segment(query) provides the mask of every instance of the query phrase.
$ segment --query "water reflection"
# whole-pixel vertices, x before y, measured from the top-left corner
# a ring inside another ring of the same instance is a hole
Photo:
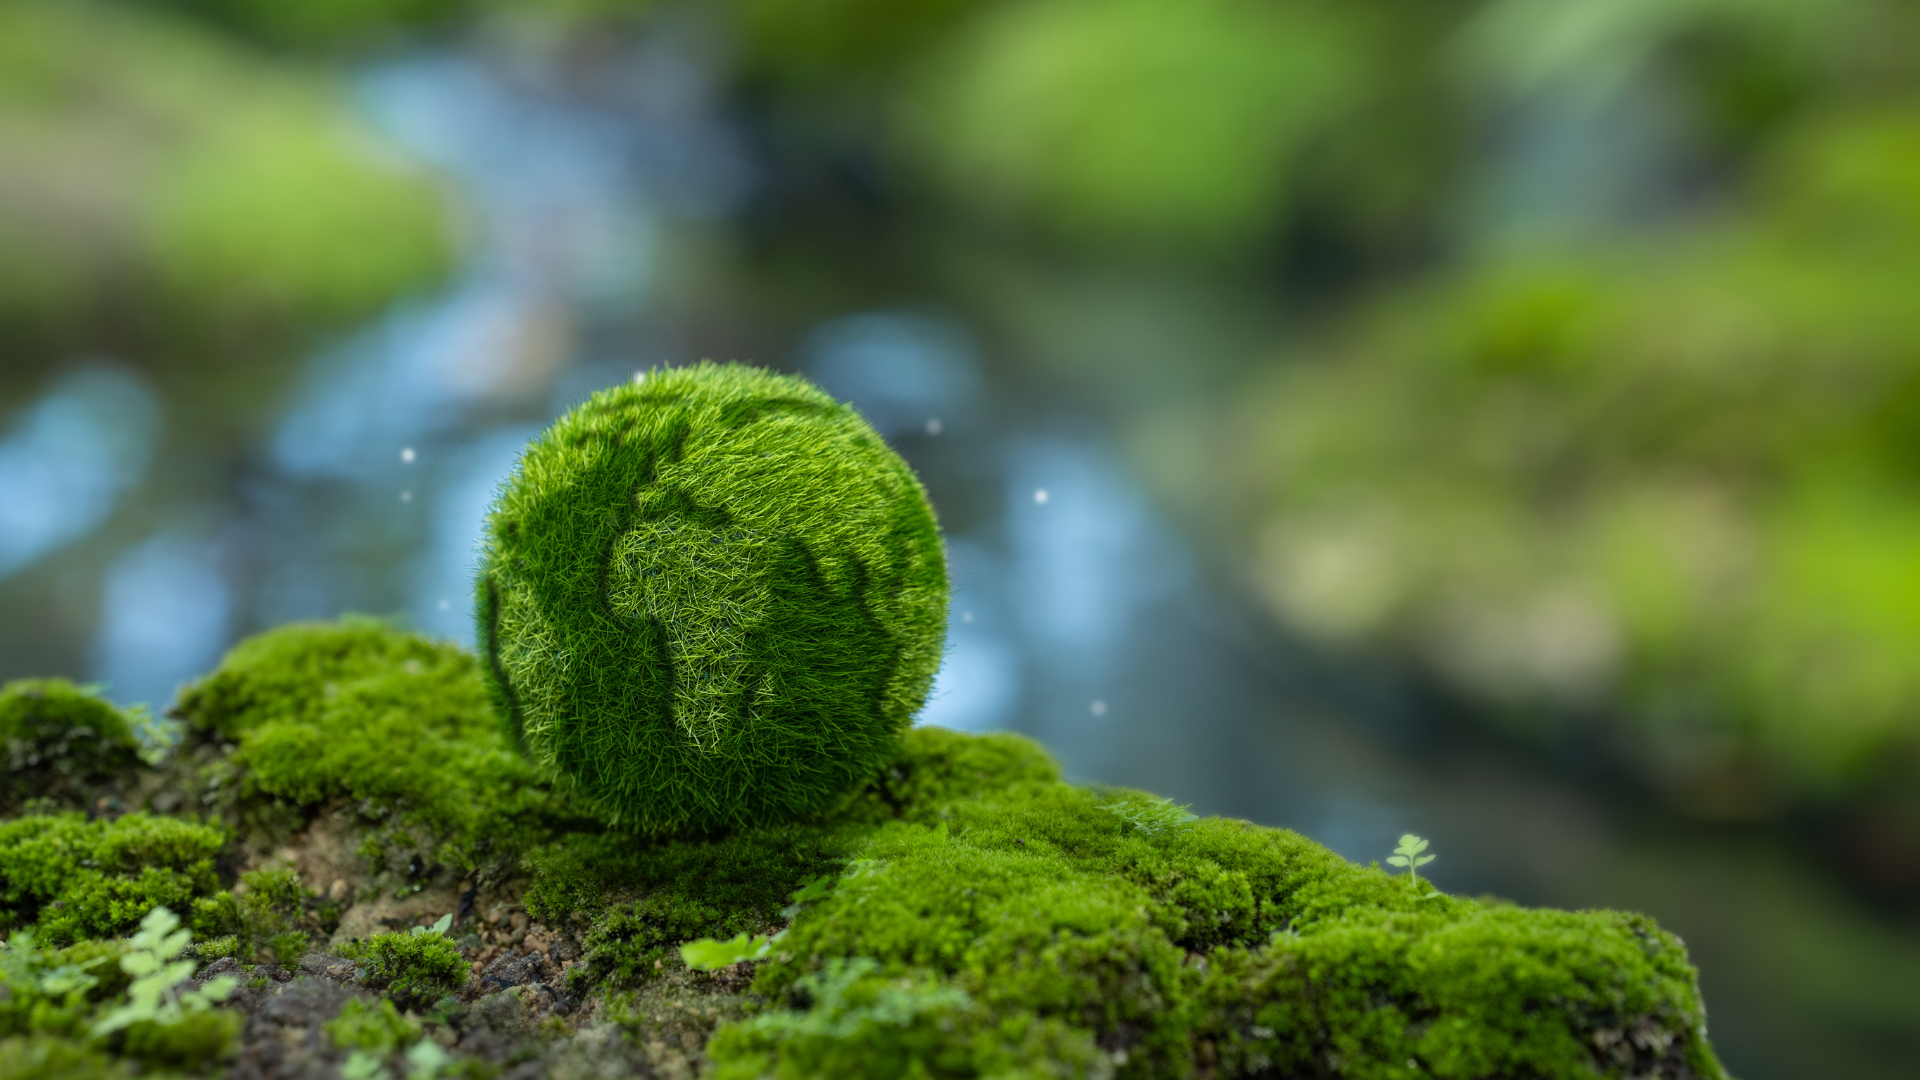
[[[109,518],[122,494],[143,477],[160,431],[160,411],[152,391],[136,375],[115,366],[87,366],[59,380],[38,400],[13,419],[0,437],[0,579],[14,574],[50,552],[92,532]]]
[[[112,562],[105,577],[93,662],[96,679],[106,683],[113,697],[126,701],[166,702],[177,685],[212,668],[232,638],[232,594],[223,568],[225,553],[222,538],[202,526],[183,522],[121,552]]]

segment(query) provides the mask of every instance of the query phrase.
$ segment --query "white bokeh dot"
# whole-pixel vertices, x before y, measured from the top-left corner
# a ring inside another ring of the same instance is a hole
[[[1035,491],[1033,495],[1034,503],[1044,505],[1048,503],[1050,497],[1048,492],[1045,488],[1040,488]]]
[[[403,463],[412,464],[416,459],[416,452],[413,447],[409,446],[403,448],[400,452],[400,458]]]
[[[1107,703],[1101,699],[1095,699],[1090,702],[1089,710],[1090,714],[1095,717],[1103,717],[1107,711]]]

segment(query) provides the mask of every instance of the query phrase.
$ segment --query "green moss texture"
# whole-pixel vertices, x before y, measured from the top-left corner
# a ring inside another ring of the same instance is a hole
[[[0,688],[0,782],[0,813],[16,808],[28,799],[49,799],[65,803],[83,801],[91,793],[140,764],[139,747],[125,714],[90,690],[60,679],[29,679],[10,682]]]
[[[652,373],[642,381],[596,394],[531,443],[491,512],[478,588],[482,645],[497,700],[527,752],[579,797],[628,827],[649,834],[696,832],[791,820],[823,810],[861,785],[897,753],[899,733],[924,699],[940,660],[947,594],[943,552],[931,508],[913,473],[855,412],[802,380],[743,366],[704,364]]]
[[[237,745],[218,767],[222,782],[214,804],[236,815],[278,807],[300,813],[349,799],[358,817],[379,831],[368,846],[401,857],[416,852],[467,870],[507,866],[550,816],[565,813],[551,792],[538,783],[538,771],[510,746],[488,704],[478,665],[470,653],[370,619],[351,617],[339,623],[291,624],[236,645],[213,674],[184,689],[175,710],[188,722],[190,738]]]
[[[181,699],[191,726],[184,785],[231,826],[135,812],[112,819],[39,812],[0,823],[0,931],[26,931],[0,952],[11,995],[0,1002],[0,1076],[120,1075],[128,1058],[196,1073],[226,1068],[208,1046],[224,1053],[237,1022],[224,1010],[200,1028],[157,1028],[112,1044],[89,1043],[87,1027],[126,992],[118,941],[157,903],[190,915],[203,963],[221,955],[291,966],[325,941],[324,904],[289,866],[270,861],[235,876],[219,867],[237,851],[299,853],[318,834],[341,827],[362,868],[339,904],[386,903],[429,885],[449,891],[401,932],[341,938],[319,967],[351,988],[354,1005],[313,1012],[311,1044],[340,1060],[350,1048],[392,1056],[433,1029],[465,1076],[540,1057],[553,1039],[607,1021],[594,1046],[630,1073],[670,1037],[713,1077],[1399,1077],[1720,1080],[1693,969],[1680,942],[1638,914],[1536,910],[1439,894],[1427,883],[1352,864],[1295,832],[1186,814],[1144,793],[1070,785],[1040,746],[1020,737],[910,728],[853,793],[819,814],[707,836],[651,839],[569,809],[550,781],[512,753],[486,710],[480,665],[460,651],[368,619],[286,627],[243,643]],[[504,897],[532,916],[554,961],[543,988],[478,974],[492,956],[524,966],[502,924],[473,919],[450,934],[404,930],[456,906],[457,882],[477,914]],[[712,974],[687,970],[679,945],[763,934],[762,957]],[[566,999],[530,1042],[526,1004]],[[489,859],[427,868],[431,856],[485,847]],[[272,993],[273,980],[254,974],[247,993]],[[305,752],[264,753],[278,739]]]
[[[37,924],[41,940],[56,945],[129,932],[157,904],[184,911],[198,898],[218,891],[214,860],[227,845],[228,834],[218,827],[137,812],[110,821],[65,813],[33,816],[0,823],[0,931]]]

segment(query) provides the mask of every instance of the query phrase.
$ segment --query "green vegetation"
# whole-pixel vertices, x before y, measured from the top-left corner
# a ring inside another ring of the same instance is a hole
[[[29,679],[10,682],[0,688],[0,778],[0,812],[16,810],[29,799],[49,799],[61,805],[84,806],[107,785],[141,763],[140,748],[126,715],[92,691],[61,679]]]
[[[853,411],[802,380],[743,366],[703,364],[653,373],[638,383],[598,393],[532,442],[490,516],[478,594],[483,648],[496,701],[530,756],[608,817],[651,836],[788,821],[819,812],[856,790],[897,753],[898,736],[927,693],[940,659],[947,593],[944,558],[931,507],[912,472]]]
[[[0,822],[0,930],[36,926],[38,938],[60,946],[85,939],[112,936],[131,929],[157,905],[188,909],[196,898],[212,895],[219,888],[213,861],[227,845],[229,835],[220,827],[134,812],[114,820],[91,820],[78,813],[59,813]]]
[[[1409,881],[1418,886],[1418,868],[1432,862],[1438,856],[1421,854],[1430,846],[1430,841],[1411,833],[1402,835],[1393,853],[1387,860],[1390,865],[1407,868]]]
[[[181,991],[176,987],[192,976],[198,964],[192,959],[177,959],[192,941],[191,931],[180,928],[180,919],[163,906],[151,909],[119,958],[121,969],[134,978],[127,990],[127,1002],[107,1012],[92,1024],[91,1034],[96,1038],[122,1031],[126,1055],[150,1063],[195,1067],[221,1059],[238,1033],[241,1018],[231,1013],[209,1011],[233,993],[238,981],[230,976],[218,976],[191,990]]]
[[[88,1043],[152,1068],[201,1071],[228,1057],[242,1022],[238,1015],[214,1007],[234,992],[236,980],[219,976],[191,989],[179,989],[197,967],[192,959],[175,959],[188,949],[192,935],[166,907],[156,907],[143,918],[139,929],[127,942],[92,940],[57,951],[38,948],[31,934],[17,931],[0,951],[0,1044],[0,1078],[123,1075],[121,1063],[88,1048]]]
[[[384,156],[345,117],[324,81],[272,68],[218,38],[130,4],[38,1],[0,7],[0,139],[10,150],[0,162],[0,244],[10,255],[0,267],[0,349],[21,361],[8,374],[30,374],[76,350],[107,349],[155,366],[220,364],[231,382],[254,389],[277,367],[260,363],[264,349],[300,342],[312,331],[362,318],[443,273],[449,256],[448,222],[440,193]]]
[[[951,805],[933,823],[897,822],[866,833],[831,896],[796,917],[755,982],[760,993],[825,1009],[807,1020],[749,1021],[745,1032],[720,1034],[712,1052],[724,1070],[736,1058],[789,1075],[807,1075],[822,1045],[800,1036],[813,1029],[842,1032],[835,1052],[857,1061],[856,1045],[879,1061],[902,1052],[892,1039],[925,1040],[915,1060],[983,1071],[1027,1042],[1004,1042],[1012,1031],[1077,1054],[1097,1045],[1134,1075],[1173,1075],[1192,1065],[1202,1043],[1240,1070],[1311,1071],[1337,1060],[1354,1075],[1398,1075],[1409,1058],[1437,1076],[1613,1074],[1620,1067],[1595,1051],[1614,1027],[1656,1026],[1659,1063],[1679,1075],[1720,1075],[1699,1033],[1702,1014],[1680,943],[1633,916],[1518,911],[1447,897],[1426,904],[1377,870],[1354,867],[1293,834],[1212,818],[1150,836],[1124,826],[1089,791],[1056,784],[1016,786]],[[990,1037],[976,1038],[981,1027],[938,1019],[965,1002],[984,1010]],[[872,1025],[847,1003],[910,1015],[891,1026]]]
[[[1920,744],[1920,673],[1906,660],[1920,644],[1920,580],[1910,570],[1920,533],[1909,495],[1920,470],[1912,436],[1920,322],[1898,284],[1914,273],[1920,217],[1920,143],[1912,104],[1879,104],[1817,110],[1774,140],[1737,211],[1658,245],[1624,243],[1494,258],[1399,298],[1249,395],[1225,459],[1247,462],[1236,487],[1253,509],[1238,522],[1272,604],[1295,625],[1330,642],[1395,647],[1447,682],[1493,704],[1515,730],[1552,740],[1599,712],[1614,718],[1607,745],[1683,805],[1711,814],[1753,816],[1907,781],[1887,772]]]
[[[346,1003],[334,1020],[327,1023],[324,1030],[335,1045],[345,1049],[366,1051],[383,1057],[411,1043],[421,1035],[419,1025],[404,1017],[390,1000],[369,1001],[362,999],[353,999]]]
[[[368,985],[380,991],[402,1008],[426,1007],[463,986],[469,973],[458,945],[441,933],[408,933],[379,933],[368,939],[349,943],[341,949],[341,953],[359,964],[362,978]]]
[[[764,959],[771,953],[772,939],[766,935],[749,935],[742,933],[727,941],[717,941],[711,938],[688,941],[680,946],[679,952],[683,963],[691,970],[713,970],[739,963]]]
[[[512,749],[490,709],[474,658],[460,649],[368,619],[351,617],[337,624],[293,624],[246,640],[232,650],[215,673],[184,690],[176,707],[196,741],[233,741],[239,748],[221,767],[230,774],[219,793],[239,810],[262,801],[293,808],[302,818],[332,800],[352,799],[359,817],[381,826],[369,849],[403,862],[413,851],[467,869],[504,870],[561,809],[529,763]]]
[[[930,68],[922,115],[909,115],[919,151],[949,188],[976,208],[1085,241],[1241,250],[1266,238],[1286,209],[1300,161],[1312,144],[1353,115],[1367,57],[1356,27],[1326,6],[1299,3],[1169,2],[1165,0],[1045,0],[1037,3],[999,4],[946,46],[945,61]]]
[[[493,882],[578,948],[569,970],[542,975],[553,994],[605,999],[636,1040],[676,1016],[709,1017],[688,1030],[722,1076],[1186,1075],[1205,1066],[1223,1077],[1268,1071],[1400,1077],[1409,1059],[1432,1076],[1723,1076],[1705,1041],[1693,972],[1678,941],[1636,915],[1531,911],[1413,889],[1379,869],[1356,867],[1293,833],[1191,814],[1144,793],[1074,787],[1030,740],[914,728],[901,735],[898,754],[828,812],[705,838],[647,838],[589,819],[534,815],[522,822],[527,843]],[[110,1071],[115,1054],[165,1066],[218,1060],[238,1024],[213,984],[173,999],[188,935],[156,907],[191,908],[202,933],[229,936],[196,956],[275,952],[280,933],[306,946],[314,901],[288,866],[265,863],[222,892],[210,861],[229,841],[221,828],[138,813],[92,823],[73,813],[0,823],[0,875],[9,926],[34,925],[55,952],[18,933],[6,951],[0,1051],[20,1075],[49,1061]],[[203,776],[261,797],[275,766],[250,740],[266,729],[318,729],[339,743],[396,737],[397,761],[448,774],[491,756],[504,736],[471,712],[483,693],[478,667],[446,648],[365,620],[282,629],[245,643],[184,697]],[[380,996],[318,1020],[360,1073],[480,1066],[422,1036],[422,1025],[473,1025],[547,999],[512,975],[497,1007],[470,976],[475,938],[452,939],[449,914],[435,925],[338,944],[342,978]],[[391,767],[316,742],[307,758],[347,792],[367,783],[355,770]],[[416,778],[409,790],[498,800],[479,776]],[[420,757],[416,728],[471,750]],[[351,836],[387,836],[386,817],[353,812]],[[384,880],[384,844],[358,844],[370,880]],[[727,996],[713,980],[742,979],[750,965],[753,997]],[[85,1047],[94,1031],[107,1034],[106,1058]],[[131,943],[110,939],[145,918]]]

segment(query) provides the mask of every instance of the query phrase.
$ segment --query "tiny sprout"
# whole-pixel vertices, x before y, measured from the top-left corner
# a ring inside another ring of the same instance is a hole
[[[1407,867],[1411,880],[1418,882],[1417,868],[1433,861],[1436,856],[1420,854],[1429,847],[1429,841],[1410,833],[1402,836],[1394,854],[1387,859],[1390,865]]]
[[[450,913],[443,915],[432,927],[416,926],[411,929],[411,935],[446,934],[452,922],[453,917]]]

